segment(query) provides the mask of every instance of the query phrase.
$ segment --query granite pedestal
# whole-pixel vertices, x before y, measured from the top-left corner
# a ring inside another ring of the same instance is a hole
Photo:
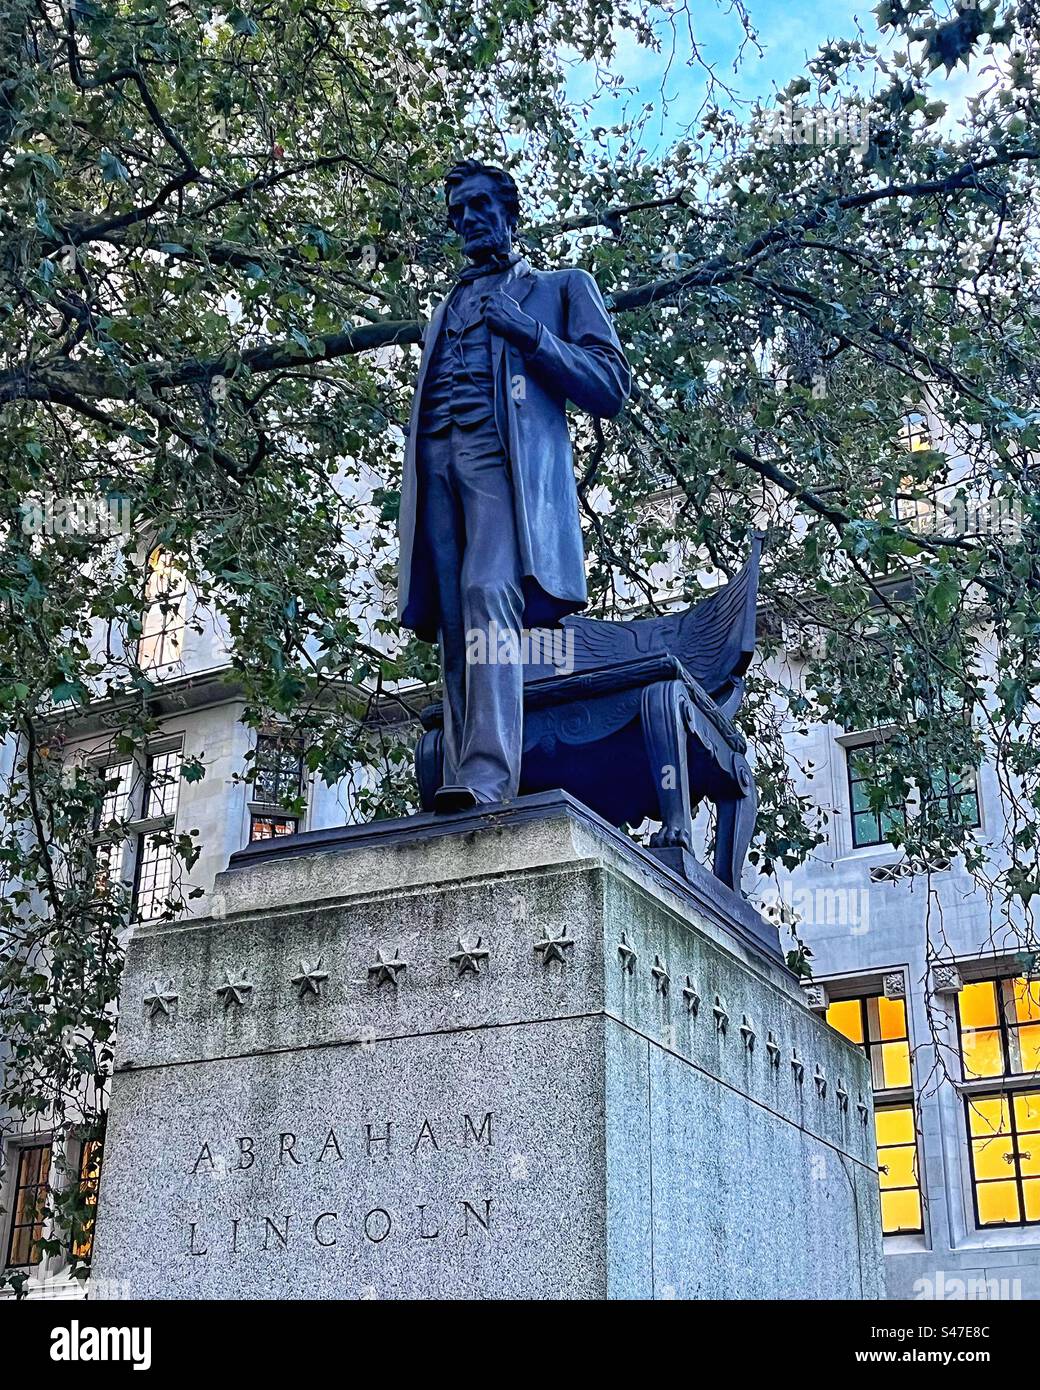
[[[560,792],[481,812],[302,835],[237,855],[217,883],[215,917],[136,931],[129,950],[95,1244],[95,1273],[142,1298],[880,1298],[884,1293],[869,1082],[864,1057],[806,1009],[766,924],[705,872],[687,881]]]

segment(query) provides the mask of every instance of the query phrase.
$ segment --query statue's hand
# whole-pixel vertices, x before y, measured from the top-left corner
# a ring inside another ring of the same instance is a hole
[[[489,297],[485,312],[485,320],[492,331],[498,334],[522,351],[529,352],[534,350],[538,342],[538,322],[526,313],[500,288]]]

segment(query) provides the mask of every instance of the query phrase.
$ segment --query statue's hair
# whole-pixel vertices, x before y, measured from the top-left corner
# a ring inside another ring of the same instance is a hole
[[[445,176],[444,184],[445,198],[449,197],[451,189],[470,177],[477,175],[484,175],[492,181],[496,191],[503,200],[506,210],[515,225],[519,221],[520,203],[518,187],[511,175],[506,171],[495,166],[488,165],[473,159],[466,159],[452,166]]]

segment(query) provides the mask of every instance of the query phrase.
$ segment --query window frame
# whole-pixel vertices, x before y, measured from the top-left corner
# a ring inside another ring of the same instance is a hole
[[[1015,1020],[1012,1024],[1007,1021],[1004,986],[1021,979],[1031,984],[1027,976],[1009,973],[964,979],[965,987],[989,983],[994,986],[996,1025],[971,1029],[972,1033],[998,1033],[1000,1040],[1002,1069],[1000,1073],[985,1075],[968,1074],[963,1043],[965,1030],[962,1022],[961,995],[959,990],[955,997],[955,1014],[957,1030],[957,1048],[961,1066],[962,1079],[965,1084],[991,1089],[1007,1082],[1022,1081],[1027,1083],[1034,1078],[1040,1083],[1040,1067],[1030,1071],[1010,1071],[1012,1055],[1010,1035],[1013,1031],[1016,1035],[1023,1027],[1039,1027],[1040,1020]],[[1016,1049],[1021,1057],[1021,1046]]]
[[[129,767],[134,770],[128,786],[106,794],[106,800],[122,798],[121,824],[115,832],[105,829],[116,817],[104,821],[105,807],[101,807],[95,822],[94,841],[95,866],[101,853],[110,854],[113,862],[118,861],[117,879],[129,890],[131,918],[135,921],[157,920],[164,909],[149,917],[140,916],[142,873],[148,863],[148,841],[173,834],[179,810],[183,759],[183,735],[158,738],[145,749],[143,756],[114,762],[101,758],[94,760],[94,765],[111,776],[120,768]],[[160,845],[156,863],[169,863],[170,880],[166,893],[172,885],[173,863],[172,844]],[[158,787],[164,788],[159,800],[155,800]],[[110,863],[106,873],[114,874]],[[165,765],[158,772],[157,764]]]
[[[875,1117],[880,1112],[900,1110],[910,1110],[913,1138],[911,1143],[892,1143],[883,1145],[878,1141],[875,1122],[875,1145],[878,1157],[879,1183],[879,1205],[883,1211],[882,1195],[887,1192],[915,1191],[918,1199],[919,1223],[916,1227],[902,1227],[897,1230],[885,1231],[882,1220],[882,1231],[883,1239],[902,1236],[924,1234],[924,1209],[925,1205],[920,1166],[920,1146],[918,1140],[918,1122],[916,1098],[893,1101],[886,1099],[874,1106]],[[880,1187],[881,1153],[889,1149],[903,1149],[913,1147],[912,1169],[916,1180],[912,1185]]]
[[[248,843],[297,834],[305,827],[309,808],[309,780],[304,758],[303,739],[296,734],[275,728],[266,728],[256,734],[251,763],[252,781],[247,784]],[[293,827],[267,836],[255,834],[259,823]],[[269,750],[273,755],[271,768],[265,765],[262,755]],[[261,774],[273,774],[273,786],[261,780]],[[301,809],[291,809],[286,802],[296,802]]]
[[[838,980],[820,980],[829,993],[830,1005],[855,1002],[859,1007],[862,1042],[855,1042],[832,1023],[827,1025],[867,1057],[875,1113],[909,1108],[913,1125],[913,1171],[916,1178],[915,1189],[904,1187],[880,1188],[881,1147],[878,1143],[876,1117],[874,1124],[879,1186],[879,1216],[883,1224],[881,1192],[917,1190],[921,1225],[886,1232],[882,1223],[882,1237],[886,1241],[905,1236],[914,1237],[926,1235],[926,1200],[921,1159],[921,1136],[918,1124],[918,1110],[913,1069],[913,1050],[910,1035],[910,1012],[905,994],[886,993],[883,977],[896,971],[844,977]],[[869,1002],[877,999],[884,999],[902,1004],[904,1016],[904,1037],[871,1039]],[[902,1086],[878,1087],[874,1076],[884,1076],[882,1047],[893,1042],[906,1042],[910,1082]],[[909,1144],[889,1144],[883,1148],[908,1148]],[[873,1050],[878,1050],[880,1064],[876,1069]]]
[[[857,810],[855,804],[855,786],[870,779],[854,775],[853,761],[866,755],[876,764],[878,749],[886,742],[884,738],[860,738],[854,735],[842,735],[836,740],[844,755],[850,849],[856,851],[897,850],[896,846],[882,834],[881,823],[885,811]],[[974,803],[974,819],[962,822],[964,830],[978,830],[982,828],[982,803],[977,768],[968,768],[958,774],[944,768],[930,769],[930,779],[942,777],[945,790],[935,795],[930,787],[927,792],[914,782],[909,795],[900,805],[887,808],[887,815],[898,814],[905,816],[914,795],[919,805],[934,800],[945,803],[947,812],[952,822],[952,803],[970,797]],[[858,817],[872,817],[881,839],[861,840],[858,835],[857,822]],[[951,790],[955,776],[970,781],[971,786],[961,791]]]
[[[1021,1171],[1020,1133],[1015,1118],[1015,1099],[1021,1095],[1036,1094],[1040,1099],[1040,1086],[1007,1089],[1003,1087],[974,1091],[964,1096],[964,1117],[974,1220],[976,1231],[1015,1230],[1040,1227],[1040,1211],[1034,1219],[1026,1216],[1024,1181],[1035,1182],[1040,1192],[1040,1173],[1023,1178]],[[993,1138],[1005,1137],[1011,1141],[1014,1155],[1013,1178],[1016,1187],[1020,1216],[1018,1221],[996,1222],[982,1222],[979,1209],[979,1187],[1013,1180],[1010,1178],[979,1178],[976,1173],[975,1142],[982,1136],[971,1133],[971,1103],[984,1100],[1007,1101],[1010,1129],[1006,1137],[997,1134]],[[1025,1135],[1034,1134],[1040,1144],[1040,1122],[1037,1129],[1025,1131]]]
[[[16,1262],[12,1261],[17,1233],[23,1230],[40,1231],[32,1240],[29,1249],[29,1256],[47,1237],[46,1201],[50,1193],[55,1164],[55,1144],[52,1136],[31,1135],[12,1139],[6,1160],[13,1168],[6,1201],[4,1241],[4,1270],[36,1271],[46,1262],[46,1252],[40,1250],[38,1259]],[[18,1220],[18,1195],[31,1186],[37,1194],[43,1192],[44,1211],[40,1213],[38,1220],[27,1222]],[[42,1181],[23,1185],[20,1180],[23,1162],[27,1155],[36,1151],[47,1152],[47,1170]]]
[[[304,795],[305,777],[302,740],[294,736],[273,731],[265,731],[257,735],[253,760],[254,774],[251,801],[255,806],[278,808],[286,815],[293,813],[284,811],[286,800],[299,800]],[[277,765],[272,768],[265,765],[261,754],[268,748],[277,755],[279,763],[287,763],[291,757],[293,772],[287,772],[285,766]],[[273,796],[265,794],[272,789],[260,782],[261,773],[274,776]]]
[[[881,825],[882,811],[872,811],[869,807],[858,811],[855,806],[855,786],[870,779],[866,777],[854,776],[853,759],[867,754],[876,766],[877,752],[882,742],[877,740],[868,740],[863,742],[845,746],[846,782],[849,807],[849,824],[852,849],[895,848],[882,831]],[[859,817],[872,817],[877,829],[879,839],[863,840],[858,838],[857,823]],[[887,808],[889,814],[897,812],[906,817],[906,800],[900,805]]]
[[[135,656],[137,665],[142,671],[153,672],[174,666],[183,661],[187,628],[187,615],[189,588],[187,578],[168,552],[160,544],[151,548],[146,557],[146,577],[142,596],[141,631],[137,638]],[[149,616],[152,612],[158,615],[159,624],[154,631],[149,631]],[[144,651],[147,642],[155,642],[153,653],[146,658]],[[167,575],[169,582],[162,586],[162,581]],[[158,578],[159,587],[152,586]],[[165,572],[159,567],[165,562]],[[166,654],[169,646],[172,654]]]

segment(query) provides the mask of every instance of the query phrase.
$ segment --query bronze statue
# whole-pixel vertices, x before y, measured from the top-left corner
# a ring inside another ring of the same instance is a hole
[[[524,629],[552,627],[587,603],[583,545],[566,412],[567,400],[595,417],[614,417],[630,393],[631,373],[593,277],[578,269],[536,271],[512,249],[520,209],[517,188],[508,172],[467,160],[448,171],[445,186],[449,220],[463,242],[469,265],[433,315],[426,335],[407,441],[400,515],[400,621],[424,638],[439,642],[445,695],[441,784],[433,800],[436,811],[450,812],[517,796],[523,740],[523,667],[519,656]],[[492,646],[517,652],[514,660],[474,658]]]

